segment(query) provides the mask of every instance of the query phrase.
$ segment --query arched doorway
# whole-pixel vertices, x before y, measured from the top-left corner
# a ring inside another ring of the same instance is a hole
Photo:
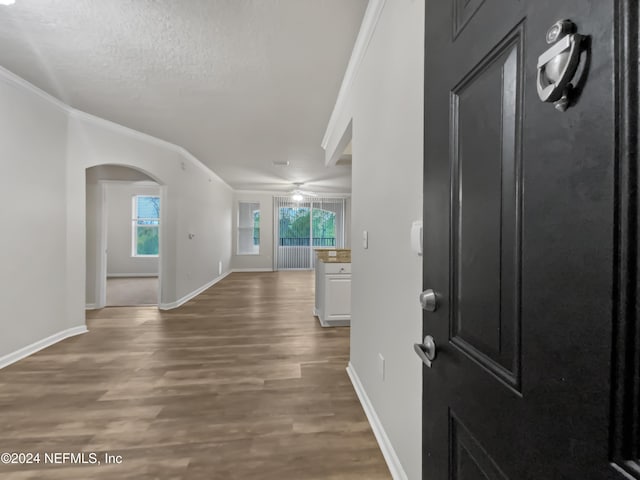
[[[86,309],[102,308],[106,306],[125,306],[158,305],[161,300],[161,275],[160,260],[162,247],[161,236],[164,187],[149,174],[131,166],[119,165],[99,165],[86,169]]]

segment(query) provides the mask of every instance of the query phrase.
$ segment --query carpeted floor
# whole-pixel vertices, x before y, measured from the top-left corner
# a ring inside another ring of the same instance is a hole
[[[158,305],[158,277],[123,277],[121,278],[107,278],[107,291],[106,306],[127,306]]]

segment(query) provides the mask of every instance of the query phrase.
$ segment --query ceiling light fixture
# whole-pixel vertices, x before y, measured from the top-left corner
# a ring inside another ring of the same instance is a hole
[[[317,194],[312,192],[300,189],[304,184],[304,182],[292,182],[297,188],[290,192],[292,200],[296,202],[304,201],[304,197],[317,197]]]
[[[13,5],[15,2],[15,0],[0,0],[0,5],[7,5],[5,6]]]

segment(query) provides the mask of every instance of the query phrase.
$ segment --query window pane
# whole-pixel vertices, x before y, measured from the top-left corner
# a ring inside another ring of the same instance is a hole
[[[336,246],[336,214],[330,211],[319,209],[313,209],[313,246],[322,247],[332,247]]]
[[[253,245],[255,246],[259,246],[260,242],[260,211],[258,210],[259,211],[255,211],[253,217],[254,217],[253,236]]]
[[[157,227],[142,227],[138,226],[136,229],[136,255],[159,255],[159,237],[158,233],[159,231]]]
[[[280,235],[279,244],[282,246],[309,246],[310,242],[309,238],[310,232],[310,209],[306,207],[280,207],[280,214],[279,227]]]
[[[259,254],[260,234],[260,203],[239,202],[238,207],[237,255],[255,254]]]
[[[137,196],[137,218],[159,219],[159,213],[160,201],[159,197],[145,196]]]

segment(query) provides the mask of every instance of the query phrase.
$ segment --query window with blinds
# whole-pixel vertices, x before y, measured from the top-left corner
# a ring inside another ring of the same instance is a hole
[[[297,202],[288,197],[274,197],[275,253],[275,263],[278,270],[289,269],[311,269],[315,267],[315,256],[314,249],[319,248],[344,248],[345,199],[329,197],[306,197],[303,201]]]

